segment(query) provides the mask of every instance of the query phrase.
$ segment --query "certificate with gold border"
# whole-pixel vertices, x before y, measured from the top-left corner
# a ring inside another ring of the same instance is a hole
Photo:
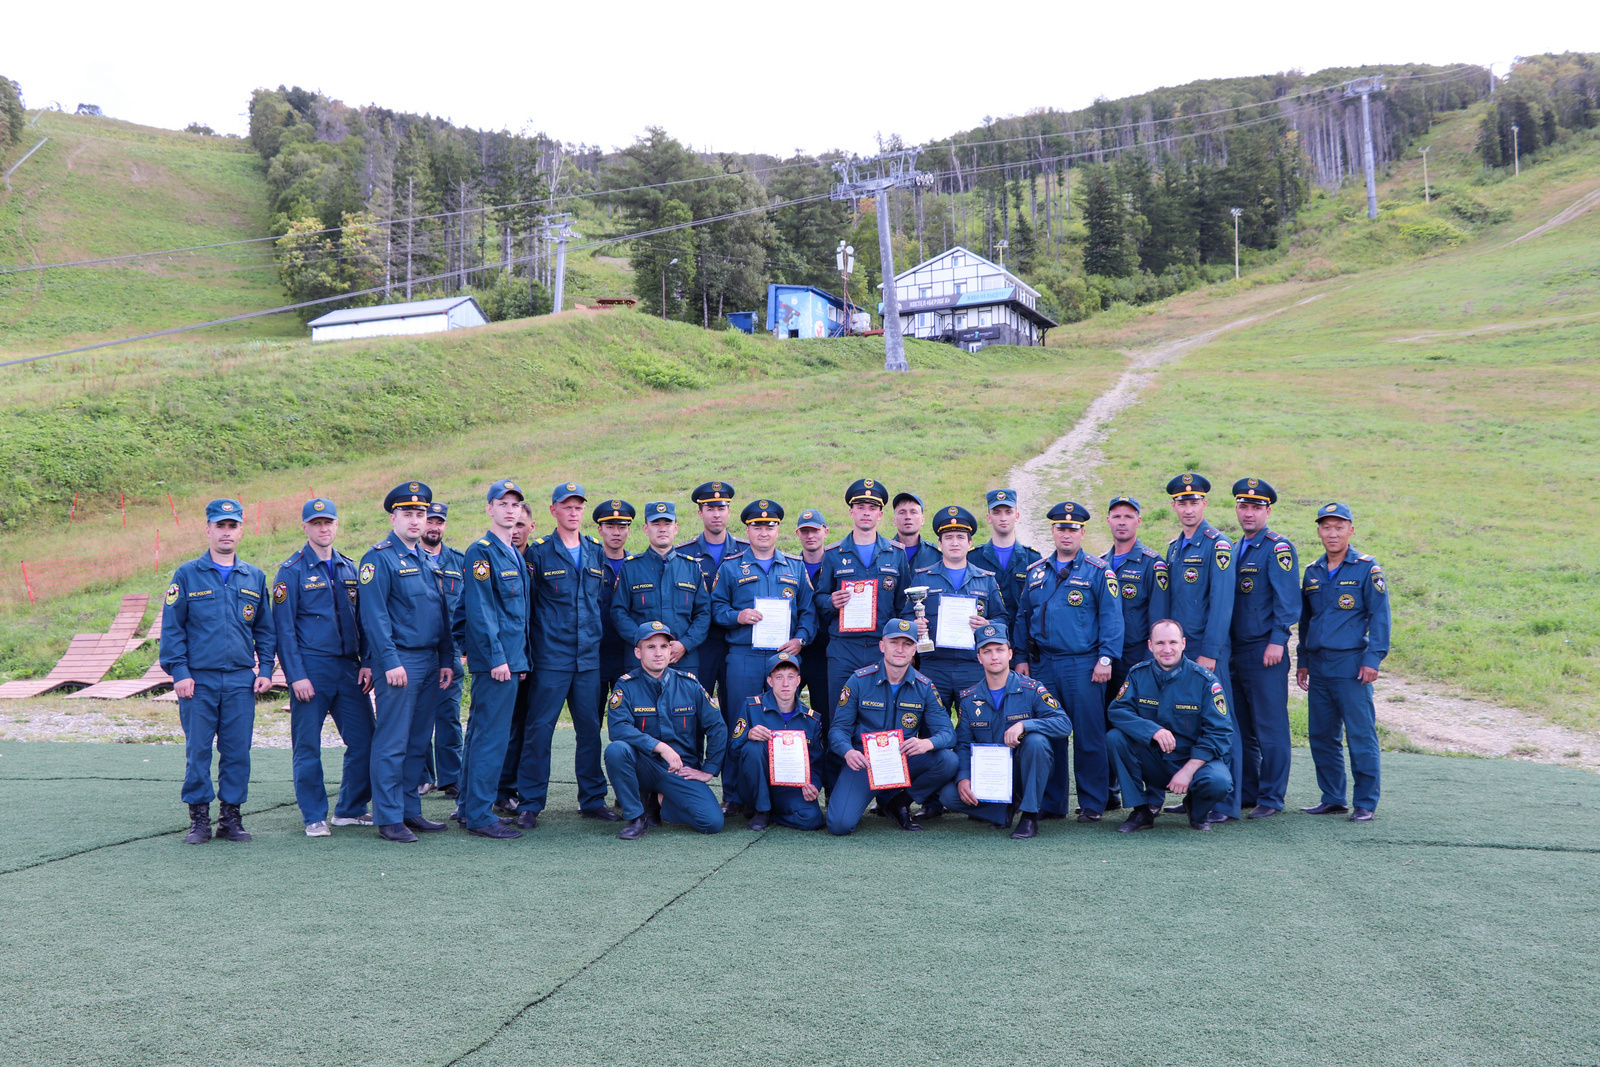
[[[877,633],[879,628],[877,618],[877,600],[879,583],[877,579],[844,580],[840,587],[851,592],[851,598],[839,611],[839,623],[838,632],[842,634],[859,633]]]
[[[810,784],[810,760],[807,737],[804,730],[773,730],[768,741],[768,769],[770,785],[798,787]]]

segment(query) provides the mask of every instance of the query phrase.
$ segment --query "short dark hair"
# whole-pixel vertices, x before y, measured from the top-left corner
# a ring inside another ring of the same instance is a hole
[[[1153,638],[1154,631],[1158,626],[1169,625],[1177,628],[1180,638],[1186,638],[1186,634],[1181,623],[1174,619],[1170,618],[1163,618],[1151,623],[1149,630],[1149,635]]]

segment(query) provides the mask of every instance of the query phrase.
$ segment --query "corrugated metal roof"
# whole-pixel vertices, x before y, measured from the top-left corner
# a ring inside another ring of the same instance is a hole
[[[455,297],[336,310],[311,321],[308,325],[313,327],[443,314],[463,303],[474,302],[474,298],[469,295]]]

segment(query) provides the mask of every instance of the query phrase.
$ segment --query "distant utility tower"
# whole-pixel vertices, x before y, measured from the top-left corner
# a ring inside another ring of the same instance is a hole
[[[1375,219],[1378,213],[1376,193],[1374,156],[1371,124],[1370,93],[1383,91],[1384,87],[1381,75],[1357,79],[1345,83],[1344,98],[1359,96],[1361,100],[1363,128],[1363,150],[1369,219]]]
[[[833,187],[830,196],[835,201],[859,199],[871,193],[875,198],[883,279],[885,354],[885,370],[908,371],[899,312],[889,222],[889,193],[891,189],[933,185],[933,175],[915,170],[919,147],[880,154],[873,158],[834,162],[833,167],[841,181]]]
[[[554,241],[556,245],[556,262],[554,272],[552,290],[552,314],[561,312],[563,303],[565,264],[567,243],[571,238],[583,236],[574,232],[570,224],[571,212],[541,216],[540,229],[542,239],[547,242]]]

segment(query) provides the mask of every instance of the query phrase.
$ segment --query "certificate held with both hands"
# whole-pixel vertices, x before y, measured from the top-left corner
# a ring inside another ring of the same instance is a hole
[[[870,789],[874,791],[890,789],[909,788],[911,783],[907,759],[902,750],[904,731],[898,730],[862,733],[863,753],[868,761],[867,771]]]
[[[940,648],[975,649],[975,637],[969,618],[977,613],[977,598],[942,595],[939,600],[935,639],[935,646]]]
[[[877,613],[877,602],[879,583],[877,579],[855,581],[846,580],[841,583],[841,589],[851,592],[850,598],[839,611],[839,633],[874,633],[878,632]]]
[[[983,803],[1011,803],[1013,799],[1013,789],[1012,750],[1005,744],[972,744],[970,755],[970,789],[975,799]]]
[[[773,786],[788,786],[801,787],[810,784],[810,761],[807,738],[804,730],[773,730],[768,740],[769,770],[769,784]]]
[[[759,649],[776,649],[791,640],[791,601],[784,598],[774,598],[756,597],[752,607],[761,614],[762,618],[752,625],[752,647]]]

